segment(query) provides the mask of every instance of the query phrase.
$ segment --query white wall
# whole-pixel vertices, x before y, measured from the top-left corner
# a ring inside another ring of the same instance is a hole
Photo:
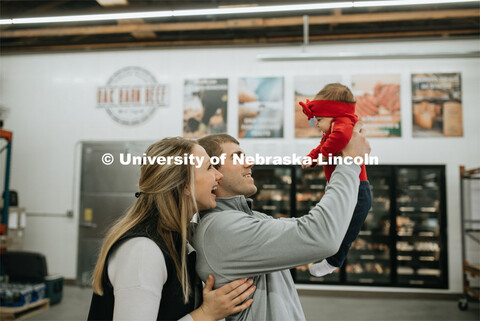
[[[11,189],[18,190],[20,203],[31,213],[59,214],[50,216],[28,215],[25,249],[42,252],[47,256],[49,271],[63,274],[67,278],[75,278],[79,212],[75,200],[78,194],[78,181],[76,143],[82,140],[151,140],[182,135],[182,87],[184,78],[228,77],[230,82],[229,109],[229,133],[236,136],[237,126],[236,84],[238,76],[285,76],[285,126],[283,139],[242,140],[241,144],[248,153],[259,153],[263,155],[302,155],[318,143],[317,139],[294,139],[293,77],[297,75],[323,75],[342,74],[348,79],[350,74],[387,73],[401,73],[402,137],[370,139],[373,155],[377,155],[383,164],[446,164],[449,268],[450,292],[461,292],[460,212],[458,166],[479,167],[480,151],[480,112],[478,105],[480,98],[480,60],[476,58],[413,59],[304,61],[263,62],[256,59],[256,54],[300,52],[300,46],[278,47],[140,50],[104,52],[36,54],[0,57],[1,82],[0,87],[0,104],[9,107],[11,111],[4,127],[13,131],[13,160],[11,174]],[[464,136],[457,138],[412,138],[411,92],[410,73],[462,72]],[[143,125],[130,127],[121,125],[112,120],[104,110],[96,108],[96,88],[104,85],[113,73],[126,66],[139,66],[148,70],[159,80],[171,85],[171,102],[169,107],[160,109]],[[309,52],[330,53],[350,51],[361,52],[390,52],[464,50],[479,50],[480,42],[475,40],[457,40],[453,41],[424,41],[311,45]],[[63,214],[74,209],[74,218],[69,218]]]

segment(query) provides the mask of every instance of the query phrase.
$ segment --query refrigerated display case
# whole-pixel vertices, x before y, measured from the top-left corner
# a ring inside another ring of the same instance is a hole
[[[432,287],[444,287],[448,280],[446,253],[446,231],[444,166],[397,166],[395,170],[396,178],[396,218],[397,232],[396,236],[397,264],[397,284],[402,285],[414,285]]]
[[[304,171],[299,167],[295,167],[293,171],[294,177],[295,202],[294,206],[295,210],[295,217],[300,217],[308,213],[311,208],[321,199],[325,192],[327,181],[323,170],[314,170]],[[310,274],[308,265],[296,267],[293,273],[295,281],[301,283],[337,283],[341,280],[340,269],[335,270],[333,273],[322,277],[316,277]]]
[[[372,206],[364,224],[356,240],[353,242],[344,265],[345,267],[345,278],[344,282],[348,284],[365,284],[386,285],[391,283],[392,275],[391,271],[393,265],[391,257],[392,252],[394,228],[391,223],[392,217],[391,203],[392,195],[392,174],[390,168],[375,166],[366,168],[368,175],[372,197]]]
[[[255,183],[258,189],[257,193],[255,196],[255,210],[272,216],[276,218],[284,217],[288,218],[292,217],[292,197],[293,193],[292,186],[292,168],[280,166],[258,166],[255,177]]]
[[[391,286],[434,288],[448,288],[445,182],[445,165],[376,165],[367,167],[372,195],[372,207],[359,235],[351,247],[344,265],[333,273],[323,277],[310,276],[307,265],[291,270],[296,283]],[[302,217],[323,197],[327,183],[323,170],[320,166],[312,170],[304,170],[297,166],[255,166],[252,170],[256,185],[259,189],[254,198],[253,209],[277,217]]]

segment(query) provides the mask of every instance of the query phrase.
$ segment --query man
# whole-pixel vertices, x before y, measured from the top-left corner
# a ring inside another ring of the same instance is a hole
[[[210,273],[214,275],[218,287],[237,278],[252,278],[256,287],[251,307],[236,315],[230,316],[228,320],[276,321],[281,320],[306,320],[289,269],[331,256],[337,252],[348,227],[357,200],[360,168],[358,165],[338,165],[331,177],[330,182],[322,199],[309,213],[300,218],[282,219],[274,219],[270,216],[251,210],[251,200],[245,199],[257,192],[251,173],[252,165],[234,164],[233,154],[244,154],[237,140],[228,135],[220,134],[204,137],[198,141],[210,156],[219,156],[225,152],[227,160],[217,169],[224,175],[215,191],[217,205],[215,209],[200,212],[200,220],[194,232],[193,244],[197,252],[196,272],[205,281]],[[343,156],[363,156],[371,151],[368,143],[359,133],[358,125],[350,142],[342,152]]]

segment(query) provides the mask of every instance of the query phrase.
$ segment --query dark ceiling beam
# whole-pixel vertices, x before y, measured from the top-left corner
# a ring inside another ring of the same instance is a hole
[[[66,1],[38,1],[39,5],[22,13],[23,14],[34,14],[46,12],[68,2],[68,1],[64,0]]]
[[[135,39],[140,40],[152,40],[157,39],[155,32],[149,31],[135,31],[130,33]],[[104,7],[112,7],[125,6],[129,5],[128,0],[96,0],[98,4]],[[124,19],[120,20],[117,20],[118,25],[141,25],[146,22],[142,19]]]
[[[2,54],[24,52],[50,51],[79,50],[91,50],[129,48],[161,47],[184,46],[198,46],[221,45],[255,44],[278,43],[296,43],[301,44],[304,36],[294,36],[292,37],[269,37],[228,39],[206,40],[159,41],[146,41],[124,42],[112,43],[74,44],[43,46],[23,46],[1,47]],[[474,35],[479,33],[479,29],[463,29],[461,30],[445,30],[423,31],[417,31],[374,33],[361,34],[355,33],[336,35],[316,35],[309,37],[313,41],[338,40],[351,40],[389,38],[416,37],[447,37],[453,35]]]
[[[223,21],[170,23],[166,22],[160,23],[143,23],[123,24],[108,26],[68,27],[24,29],[25,30],[5,30],[0,33],[0,38],[42,37],[59,36],[110,34],[115,34],[141,32],[154,32],[200,30],[235,29],[250,28],[272,27],[293,26],[299,26],[303,25],[303,17],[288,17],[284,18],[264,18],[232,19]],[[337,12],[333,15],[315,16],[309,16],[309,25],[335,24],[369,23],[378,22],[407,21],[448,20],[449,19],[480,18],[480,9],[460,9],[458,10],[449,10],[383,13],[353,14],[341,14]]]
[[[155,32],[151,31],[135,31],[130,33],[135,39],[142,40],[150,40],[157,39],[157,36]],[[143,19],[128,19],[126,20],[118,20],[118,24],[121,25],[130,25],[132,24],[141,25],[145,23]]]
[[[125,6],[129,5],[128,0],[114,0],[116,1],[108,0],[96,0],[96,1],[100,6],[109,8],[112,7]]]

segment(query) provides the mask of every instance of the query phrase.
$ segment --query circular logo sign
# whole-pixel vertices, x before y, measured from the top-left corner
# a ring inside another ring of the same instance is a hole
[[[167,86],[163,84],[158,84],[154,76],[148,71],[139,67],[127,67],[121,69],[111,76],[106,86],[97,88],[97,103],[99,108],[104,108],[110,116],[116,121],[124,125],[135,125],[143,123],[152,116],[156,109],[167,105]]]

